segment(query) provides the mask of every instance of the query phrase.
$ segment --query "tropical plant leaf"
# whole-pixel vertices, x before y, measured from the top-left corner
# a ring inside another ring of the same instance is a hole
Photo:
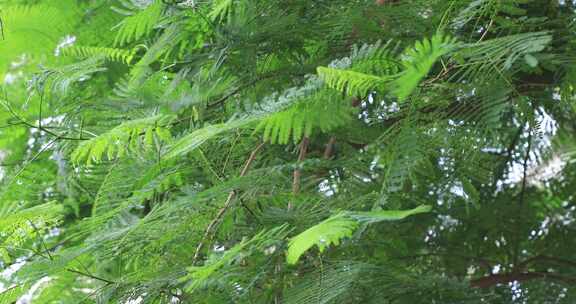
[[[352,236],[355,230],[363,223],[369,224],[384,221],[389,221],[400,220],[412,215],[429,212],[432,208],[429,206],[420,206],[411,210],[399,211],[391,211],[387,210],[383,211],[361,212],[341,212],[308,229],[291,239],[287,250],[286,259],[288,264],[296,264],[301,256],[308,250],[314,246],[317,246],[321,252],[331,245],[339,245],[342,239]]]

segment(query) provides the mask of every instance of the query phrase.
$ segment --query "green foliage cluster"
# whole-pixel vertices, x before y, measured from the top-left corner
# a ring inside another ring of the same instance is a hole
[[[4,0],[0,2],[0,303],[211,303],[317,304],[322,303],[574,303],[576,299],[576,137],[576,26],[576,0]]]

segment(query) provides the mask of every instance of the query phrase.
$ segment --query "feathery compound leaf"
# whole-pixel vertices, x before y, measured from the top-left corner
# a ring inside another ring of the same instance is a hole
[[[206,265],[200,266],[194,266],[187,268],[189,274],[179,280],[182,282],[188,282],[186,290],[192,292],[202,288],[208,286],[211,278],[215,277],[222,268],[241,258],[248,256],[255,251],[262,251],[269,250],[269,246],[274,246],[274,243],[278,240],[285,237],[288,230],[286,225],[282,225],[272,229],[261,231],[249,240],[245,239],[224,252],[221,256],[215,257],[213,260],[209,260]]]
[[[363,45],[360,47],[354,46],[351,56],[332,61],[328,67],[317,67],[317,73],[326,85],[340,92],[353,96],[365,96],[373,90],[385,92],[386,88],[385,84],[393,78],[391,76],[398,72],[399,66],[396,60],[393,56],[396,48],[390,48],[390,41],[382,46],[380,41],[372,45]]]
[[[126,49],[113,48],[103,47],[81,46],[69,46],[71,47],[66,47],[61,50],[62,54],[66,56],[78,57],[82,58],[99,57],[104,57],[106,60],[120,62],[127,64],[130,64],[132,61],[135,53],[137,49],[128,50]]]
[[[368,0],[283,1],[279,0],[0,0],[0,263],[0,303],[170,303],[331,304],[336,303],[391,304],[466,303],[576,303],[575,229],[576,147],[576,102],[576,31],[574,1],[513,0]],[[485,264],[500,265],[497,275]],[[509,285],[520,283],[521,292]],[[273,143],[262,151],[262,142]]]
[[[461,79],[465,77],[479,77],[483,75],[489,75],[493,73],[501,73],[502,70],[510,70],[519,59],[524,58],[528,55],[528,64],[538,64],[537,59],[531,55],[543,51],[552,40],[552,35],[547,32],[534,32],[530,33],[522,33],[488,40],[478,43],[463,45],[463,48],[454,54],[455,58],[462,62],[462,68],[456,73],[454,78]]]
[[[295,142],[299,142],[303,136],[309,136],[316,131],[327,132],[345,124],[353,119],[353,114],[354,109],[350,106],[349,102],[342,98],[339,92],[332,90],[321,90],[301,99],[300,101],[283,111],[271,115],[261,120],[256,128],[255,133],[262,131],[264,140],[271,143],[288,144],[291,138]]]
[[[132,16],[125,18],[122,22],[119,30],[115,39],[115,45],[124,45],[137,40],[151,32],[159,21],[162,16],[163,5],[161,0],[155,0],[144,9]]]
[[[318,67],[317,70],[318,74],[326,83],[329,87],[353,96],[366,96],[372,90],[385,91],[384,84],[391,78],[387,77],[382,77],[349,70],[344,70],[326,67]]]
[[[211,125],[197,130],[177,140],[171,147],[165,156],[168,159],[184,155],[194,150],[208,140],[222,133],[235,129],[243,127],[251,123],[256,121],[256,118],[248,118],[244,119],[237,119],[226,123]]]
[[[234,0],[214,0],[212,6],[213,4],[213,9],[209,12],[208,17],[213,21],[224,18],[229,15],[230,12],[234,3]]]
[[[288,264],[296,264],[302,254],[315,245],[317,246],[321,252],[326,248],[332,244],[336,245],[340,244],[340,240],[346,237],[350,237],[360,224],[354,219],[349,217],[344,213],[339,213],[310,228],[291,239],[289,245],[286,257]]]
[[[171,141],[171,135],[168,126],[173,117],[169,115],[157,115],[151,117],[129,121],[122,124],[101,135],[81,143],[72,154],[73,161],[78,162],[85,160],[89,163],[93,161],[100,162],[105,154],[110,159],[116,157],[120,157],[130,150],[140,145],[145,148],[150,145],[150,138],[154,136],[164,141]]]
[[[424,39],[415,43],[413,47],[407,49],[402,56],[405,69],[393,83],[393,92],[400,100],[404,100],[412,93],[419,83],[428,73],[438,59],[452,50],[456,44],[455,39],[443,35],[439,33],[434,35],[431,39]]]
[[[62,206],[55,203],[46,203],[44,204],[24,209],[20,211],[4,217],[0,218],[0,227],[3,231],[8,226],[17,224],[22,222],[31,221],[38,219],[47,220],[52,220],[56,219],[61,216],[63,210]]]
[[[383,210],[379,211],[359,212],[345,212],[348,216],[353,218],[362,223],[374,223],[384,221],[392,221],[401,220],[409,216],[422,213],[427,213],[431,211],[433,207],[426,205],[422,205],[410,210]]]
[[[69,0],[62,0],[60,5],[51,5],[47,3],[39,3],[36,5],[6,5],[2,2],[0,25],[0,69],[0,76],[3,76],[3,69],[7,67],[20,56],[35,57],[37,56],[48,55],[54,51],[58,44],[60,39],[74,29],[78,8],[74,2]]]
[[[308,229],[291,239],[288,248],[286,256],[288,264],[295,264],[304,253],[316,244],[321,252],[328,247],[333,244],[337,246],[344,237],[351,237],[360,224],[369,224],[384,221],[389,221],[400,220],[412,215],[429,212],[432,208],[429,206],[420,206],[410,210],[396,211],[390,210],[366,212],[353,212],[347,211],[341,212]]]
[[[339,297],[347,294],[357,281],[362,274],[362,272],[366,266],[358,263],[350,262],[339,262],[332,265],[324,265],[313,272],[305,275],[297,285],[293,286],[286,291],[284,301],[288,304],[318,304],[337,303]]]
[[[17,285],[9,287],[0,292],[0,303],[17,303],[18,299],[28,291],[29,286],[23,284],[21,285]]]
[[[416,42],[414,46],[407,49],[402,55],[402,63],[405,69],[399,74],[391,74],[398,71],[397,66],[390,57],[390,52],[385,52],[379,57],[371,59],[370,55],[361,56],[351,66],[345,61],[332,63],[332,66],[341,67],[339,66],[350,67],[351,71],[330,67],[318,67],[317,71],[319,75],[326,83],[330,87],[353,96],[365,96],[373,90],[383,92],[390,91],[401,100],[406,99],[412,93],[419,83],[428,73],[438,59],[443,55],[451,51],[455,46],[455,40],[438,33],[431,38]],[[378,72],[386,72],[385,76],[368,74],[369,68]]]

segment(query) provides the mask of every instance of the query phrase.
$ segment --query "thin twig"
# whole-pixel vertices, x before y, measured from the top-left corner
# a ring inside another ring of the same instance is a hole
[[[89,139],[83,138],[76,138],[64,136],[63,134],[58,134],[50,130],[46,127],[42,126],[41,121],[39,121],[38,125],[34,125],[34,124],[28,122],[18,115],[10,106],[7,102],[3,102],[4,107],[5,107],[12,116],[13,117],[19,121],[19,123],[16,123],[8,125],[8,126],[17,125],[24,125],[30,128],[38,129],[39,130],[45,132],[45,133],[57,138],[59,140],[87,140]],[[3,127],[7,127],[7,126],[3,126]]]
[[[5,40],[4,31],[4,24],[2,19],[0,16],[0,38],[1,36],[2,40]]]
[[[478,43],[480,43],[485,37],[489,31],[492,25],[493,25],[494,19],[495,18],[491,18],[491,19],[488,25],[483,33],[477,42]]]
[[[532,132],[530,131],[528,139],[528,146],[523,162],[523,177],[520,196],[519,199],[519,204],[521,207],[524,203],[524,201],[526,186],[527,180],[528,162],[530,158],[530,153],[532,142]]]
[[[20,175],[26,169],[28,165],[34,161],[43,153],[52,147],[53,144],[56,143],[59,138],[56,138],[52,140],[38,151],[31,159],[24,162],[22,167],[13,175],[8,183],[8,185],[12,184]]]
[[[238,87],[229,93],[225,95],[219,99],[207,105],[208,108],[212,108],[220,105],[233,96],[245,89],[251,87],[255,85],[259,82],[268,79],[276,77],[285,75],[286,74],[278,73],[271,73],[269,74],[260,76],[245,84]],[[297,73],[296,75],[301,75]]]
[[[66,271],[73,273],[78,274],[82,276],[94,279],[105,283],[109,285],[116,284],[116,282],[103,278],[87,273],[81,272],[81,271],[70,268],[66,268]]]
[[[532,130],[529,130],[528,145],[526,153],[524,157],[523,164],[523,175],[521,187],[521,191],[519,197],[518,206],[519,210],[518,211],[517,232],[516,241],[513,259],[513,264],[517,264],[520,251],[520,236],[519,236],[521,228],[523,224],[522,210],[524,206],[525,196],[527,181],[528,162],[530,158],[530,152],[532,144]]]
[[[206,243],[212,239],[213,235],[225,214],[231,206],[234,199],[236,195],[236,191],[232,190],[229,194],[223,206],[219,211],[214,219],[209,224],[206,229],[203,237],[198,244],[195,253],[193,257],[193,264],[197,264],[198,261]],[[252,151],[243,168],[239,176],[241,177],[246,175],[246,174],[261,148],[263,147],[264,143],[261,143]]]
[[[49,259],[49,260],[53,260],[53,258],[48,247],[46,245],[42,237],[40,237],[40,234],[38,229],[34,223],[34,222],[28,219],[28,222],[32,228],[33,228],[36,235],[36,238],[39,240],[40,244],[44,249]]]
[[[573,285],[576,284],[576,278],[572,277],[565,276],[554,273],[546,272],[525,272],[517,273],[511,272],[513,273],[493,274],[472,280],[470,283],[471,287],[478,288],[488,288],[500,284],[508,283],[516,281],[521,282],[536,279],[546,279],[561,282],[571,286],[575,286]]]

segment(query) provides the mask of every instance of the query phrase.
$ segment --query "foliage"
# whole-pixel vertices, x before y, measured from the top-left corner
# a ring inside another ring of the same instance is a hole
[[[291,239],[287,251],[287,262],[290,264],[295,264],[303,253],[315,245],[319,248],[320,252],[324,251],[327,247],[333,244],[338,245],[343,238],[352,236],[353,232],[357,229],[360,223],[372,223],[381,221],[398,220],[402,219],[410,215],[426,212],[430,210],[429,206],[421,206],[414,209],[406,211],[387,211],[357,212],[341,212],[308,229]]]
[[[576,0],[328,0],[306,1],[264,0],[0,0],[0,303],[286,303],[290,304],[345,303],[573,303],[576,299],[576,228],[575,47]]]

